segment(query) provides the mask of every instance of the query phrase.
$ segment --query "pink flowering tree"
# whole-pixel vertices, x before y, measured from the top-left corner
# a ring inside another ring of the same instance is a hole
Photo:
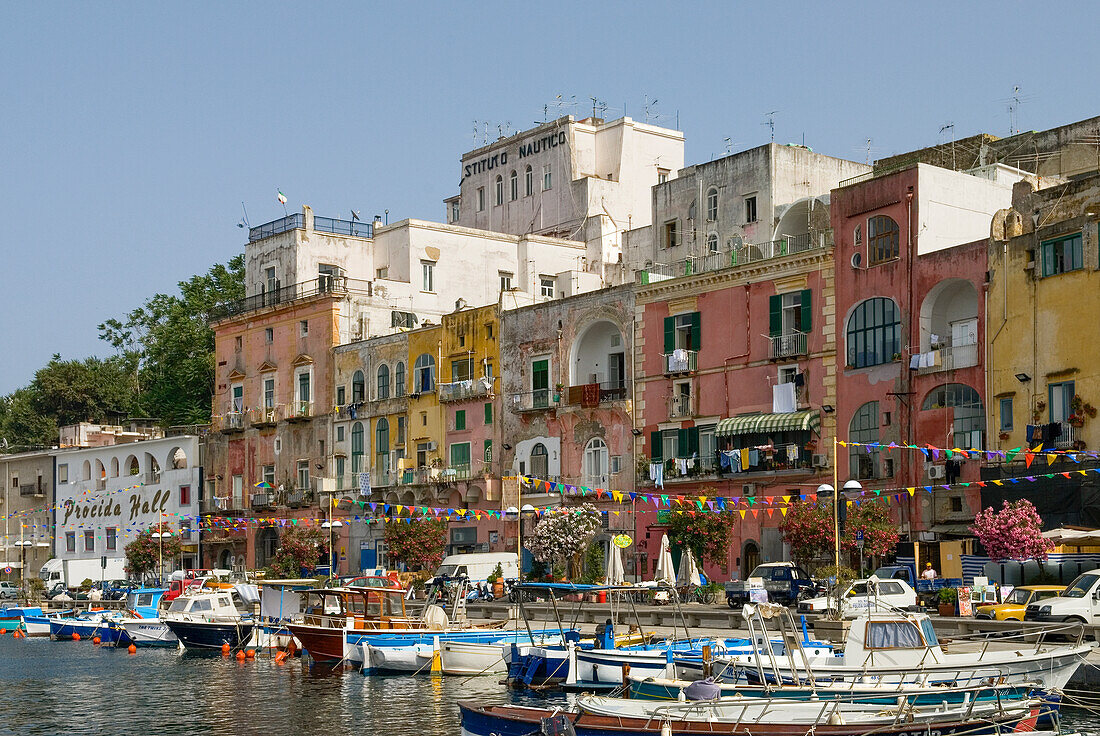
[[[551,564],[558,562],[568,566],[570,579],[577,577],[580,573],[581,556],[587,550],[601,524],[601,514],[591,503],[585,503],[575,507],[568,507],[545,516],[540,520],[530,536],[523,538],[524,546],[540,561]]]
[[[993,560],[1045,560],[1053,544],[1041,535],[1041,520],[1034,506],[1026,498],[1012,503],[1005,501],[1001,510],[995,511],[991,508],[985,508],[976,515],[974,524],[970,528]]]

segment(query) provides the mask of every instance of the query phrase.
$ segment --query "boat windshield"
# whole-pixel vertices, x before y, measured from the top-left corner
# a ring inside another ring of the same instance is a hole
[[[925,642],[928,647],[932,647],[939,646],[938,639],[931,620],[928,618],[924,618],[920,620],[920,627],[924,637]]]
[[[1030,591],[1019,588],[1012,590],[1009,596],[1005,598],[1004,603],[1009,604],[1023,605],[1027,603],[1032,591]]]
[[[1100,577],[1094,574],[1085,574],[1078,577],[1064,592],[1063,596],[1067,598],[1082,598],[1086,596]]]
[[[865,648],[919,648],[923,646],[921,633],[915,625],[908,621],[872,621],[867,624],[867,634]]]
[[[173,600],[169,609],[170,612],[181,612],[186,610],[189,600],[184,598],[178,598]]]

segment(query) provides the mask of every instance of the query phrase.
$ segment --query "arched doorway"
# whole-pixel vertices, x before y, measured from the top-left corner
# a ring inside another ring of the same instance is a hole
[[[741,568],[742,579],[747,580],[750,574],[760,563],[760,549],[758,544],[754,541],[748,541],[744,543],[741,558],[742,563]]]
[[[223,549],[218,558],[218,569],[232,569],[232,553],[230,548]]]
[[[257,532],[255,540],[255,567],[260,568],[267,567],[271,562],[275,554],[278,547],[278,531],[273,527],[268,526],[262,528]]]

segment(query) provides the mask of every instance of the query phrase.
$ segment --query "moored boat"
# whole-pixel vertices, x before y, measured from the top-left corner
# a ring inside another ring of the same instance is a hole
[[[243,648],[250,640],[255,625],[250,614],[242,614],[235,603],[236,590],[193,590],[173,600],[168,610],[161,615],[161,620],[178,639],[180,648],[191,650],[220,650],[226,643],[233,650]]]

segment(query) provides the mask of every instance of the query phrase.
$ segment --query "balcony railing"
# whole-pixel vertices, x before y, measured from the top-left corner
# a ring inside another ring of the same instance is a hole
[[[808,347],[807,334],[796,331],[791,333],[770,337],[770,343],[769,358],[772,359],[784,358],[806,354]]]
[[[697,366],[697,352],[693,350],[678,349],[670,353],[663,355],[665,370],[666,375],[670,374],[685,373],[695,371]]]
[[[243,411],[233,411],[221,417],[219,428],[224,433],[237,432],[245,430],[245,415]]]
[[[640,279],[643,284],[654,283],[663,280],[731,268],[826,247],[831,243],[832,230],[815,230],[796,235],[783,235],[779,240],[750,244],[744,244],[731,250],[711,253],[701,256],[692,256],[682,260],[669,263],[655,263],[648,266],[640,272]]]
[[[267,291],[233,302],[223,303],[212,308],[209,313],[209,320],[214,321],[236,316],[263,308],[276,306],[298,300],[326,294],[342,295],[348,292],[348,282],[347,277],[323,274],[315,278],[296,284]]]
[[[373,224],[356,221],[351,221],[315,216],[313,230],[319,232],[325,232],[365,238],[373,238]],[[305,228],[305,219],[303,213],[296,213],[249,229],[249,242],[253,242],[261,239],[292,230]]]
[[[296,490],[294,491],[288,491],[285,496],[285,502],[288,507],[293,508],[299,508],[305,505],[305,491]]]
[[[516,393],[512,394],[512,408],[516,411],[539,411],[557,407],[561,398],[559,391],[548,389],[538,389],[530,392]]]
[[[437,384],[439,402],[451,402],[490,396],[490,388],[481,379],[451,382],[452,383],[441,383]]]
[[[692,396],[688,394],[674,395],[670,400],[669,415],[669,419],[679,419],[691,417],[693,414],[693,407]]]
[[[300,421],[310,419],[313,415],[313,401],[307,401],[297,400],[290,403],[287,409],[285,418],[289,421]]]
[[[596,383],[570,386],[566,388],[562,403],[573,405],[579,405],[586,408],[593,408],[601,404],[614,401],[626,401],[630,395],[628,382],[624,381]]]
[[[272,495],[267,493],[258,493],[252,494],[251,501],[251,508],[254,510],[263,510],[272,508],[274,505],[274,500]]]
[[[282,418],[283,412],[281,407],[275,407],[250,409],[248,413],[249,421],[251,425],[256,427],[271,426],[275,424]]]
[[[1067,422],[1058,422],[1061,426],[1061,432],[1059,437],[1054,440],[1054,446],[1058,449],[1071,449],[1077,439],[1077,428]]]
[[[968,345],[946,346],[920,355],[918,371],[923,374],[978,366],[978,344],[972,344]]]

